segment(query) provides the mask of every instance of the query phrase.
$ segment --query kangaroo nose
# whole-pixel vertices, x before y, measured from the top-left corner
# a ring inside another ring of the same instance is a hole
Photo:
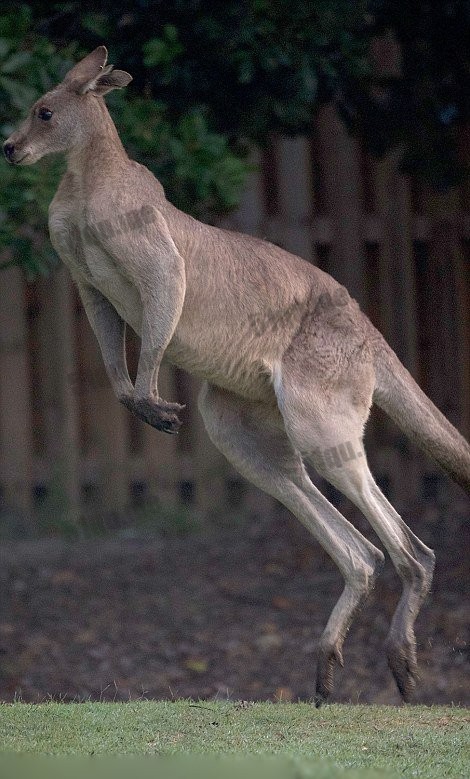
[[[15,148],[14,144],[12,143],[5,142],[4,146],[3,147],[4,153],[7,160],[11,160],[12,156],[14,152]]]

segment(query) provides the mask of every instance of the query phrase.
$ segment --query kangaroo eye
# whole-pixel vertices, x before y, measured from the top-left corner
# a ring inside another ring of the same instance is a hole
[[[50,110],[45,108],[41,108],[38,113],[38,117],[43,120],[46,121],[50,120],[52,116],[53,112]]]

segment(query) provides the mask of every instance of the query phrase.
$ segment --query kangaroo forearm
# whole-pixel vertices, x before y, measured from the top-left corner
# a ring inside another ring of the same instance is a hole
[[[79,283],[79,291],[86,313],[99,344],[106,370],[114,391],[118,398],[133,391],[133,387],[128,371],[125,348],[125,323],[108,299],[92,286]]]
[[[135,384],[135,398],[140,399],[159,396],[158,387],[158,376],[160,365],[166,349],[172,338],[179,320],[184,300],[184,290],[181,286],[174,284],[166,289],[164,295],[160,294],[146,300],[143,307],[141,338],[141,348]]]

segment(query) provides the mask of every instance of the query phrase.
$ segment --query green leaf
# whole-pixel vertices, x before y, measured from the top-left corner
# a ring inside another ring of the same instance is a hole
[[[4,89],[7,92],[13,106],[23,111],[29,108],[35,100],[37,96],[36,90],[27,84],[24,84],[23,82],[11,79],[5,76],[0,76],[0,87]]]
[[[5,57],[11,49],[12,45],[12,42],[6,38],[0,38],[0,57]]]
[[[167,44],[161,39],[153,39],[143,45],[144,56],[143,61],[145,66],[151,67],[155,66],[164,61],[167,54]]]
[[[110,31],[109,19],[107,15],[103,13],[90,12],[82,14],[81,22],[83,27],[88,30],[103,38],[107,38]]]
[[[178,40],[178,31],[176,27],[174,25],[170,24],[166,24],[164,27],[164,35],[167,39],[169,42],[174,43]]]
[[[7,74],[13,73],[21,68],[27,64],[31,61],[31,53],[26,51],[19,51],[10,55],[5,61],[1,63],[0,68],[0,72]]]

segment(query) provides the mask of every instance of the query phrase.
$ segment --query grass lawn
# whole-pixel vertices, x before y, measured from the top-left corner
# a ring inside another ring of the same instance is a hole
[[[0,705],[0,748],[2,760],[12,761],[12,753],[24,755],[86,756],[141,755],[165,757],[191,755],[193,775],[199,756],[236,755],[279,756],[283,760],[272,762],[267,775],[275,779],[281,764],[283,776],[302,777],[372,776],[385,771],[389,776],[470,777],[470,710],[449,707],[397,707],[330,705],[317,710],[309,704],[269,703],[196,702],[181,700],[175,702],[83,703],[75,704],[47,703],[36,705],[21,703]],[[246,778],[251,771],[245,766],[241,775]],[[254,773],[260,777],[264,772],[261,768]]]

